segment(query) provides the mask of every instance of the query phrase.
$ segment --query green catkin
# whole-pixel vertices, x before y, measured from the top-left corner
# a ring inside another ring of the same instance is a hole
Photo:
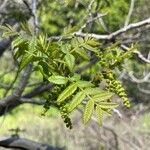
[[[116,77],[113,73],[112,71],[108,71],[110,72],[105,72],[104,75],[104,77],[106,80],[107,85],[106,90],[108,90],[108,91],[116,93],[123,101],[123,103],[126,107],[130,107],[130,103],[127,97],[127,95],[124,88],[123,87],[120,81],[116,79]]]
[[[65,106],[61,106],[60,108],[60,112],[61,116],[62,117],[67,128],[72,129],[72,123],[70,117],[69,119],[69,114],[66,107]]]

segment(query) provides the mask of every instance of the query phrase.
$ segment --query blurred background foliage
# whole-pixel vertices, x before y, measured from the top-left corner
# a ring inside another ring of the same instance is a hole
[[[77,116],[81,114],[76,115],[78,112],[73,115],[73,119],[74,129],[71,131],[65,128],[61,119],[58,115],[57,109],[50,109],[46,116],[41,117],[41,115],[43,108],[36,106],[26,105],[20,106],[14,110],[11,114],[0,117],[0,135],[10,135],[10,129],[19,127],[25,131],[19,133],[21,136],[44,142],[55,146],[64,147],[71,150],[81,149],[82,150],[99,150],[116,149],[125,150],[127,149],[148,150],[150,146],[150,115],[149,111],[150,105],[150,83],[141,83],[139,84],[132,81],[127,74],[128,72],[132,71],[137,78],[141,78],[150,71],[150,64],[146,64],[134,58],[124,62],[124,69],[122,72],[116,71],[126,90],[131,101],[132,105],[131,110],[120,110],[126,112],[121,120],[116,114],[112,119],[106,118],[104,123],[106,127],[99,128],[97,123],[91,122],[88,128],[81,125],[81,122]],[[43,31],[49,36],[54,36],[76,31],[82,26],[87,18],[87,8],[91,0],[44,0],[40,0],[38,6],[38,12],[40,28]],[[106,14],[103,18],[106,28],[103,27],[99,20],[95,21],[93,24],[89,24],[84,30],[86,32],[91,32],[103,34],[107,34],[117,30],[123,26],[129,10],[131,0],[94,0],[99,3],[92,6],[92,15],[97,15],[97,12]],[[13,22],[17,20],[22,21],[28,19],[28,11],[21,1],[12,0],[7,2],[9,3],[6,8],[8,14],[0,14],[0,20],[2,24],[6,23],[13,24]],[[16,67],[10,51],[8,49],[0,59],[0,87],[4,86],[8,87],[15,78]],[[149,53],[150,45],[149,28],[144,31],[141,28],[140,35],[137,39],[129,40],[130,34],[125,36],[128,40],[124,40],[128,46],[133,42],[138,43],[138,49],[146,58]],[[149,0],[136,0],[130,23],[136,22],[147,18],[150,14],[150,9]],[[36,83],[42,81],[41,75],[38,73],[33,73],[30,82],[31,85]],[[0,88],[0,98],[2,98],[5,92],[4,88]],[[32,89],[32,85],[25,90],[27,91]],[[124,39],[116,39],[120,41]],[[8,71],[8,73],[4,75],[3,74]]]

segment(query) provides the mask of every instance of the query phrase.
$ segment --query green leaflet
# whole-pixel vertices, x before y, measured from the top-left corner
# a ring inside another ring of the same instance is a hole
[[[28,22],[22,22],[21,25],[21,29],[27,33],[27,34],[32,35],[32,32],[29,26]]]
[[[30,61],[31,63],[31,61],[33,57],[31,54],[25,53],[27,54],[23,55],[20,63],[19,70],[20,72]]]
[[[112,109],[103,109],[104,114],[109,115],[107,116],[112,116],[111,112],[112,114]]]
[[[94,107],[94,100],[90,99],[87,103],[85,107],[85,109],[83,115],[83,123],[86,124],[88,123],[92,115]]]
[[[8,32],[4,32],[2,35],[2,37],[8,37],[13,36],[19,34],[17,32],[13,31],[6,31]]]
[[[91,46],[96,46],[100,45],[99,41],[94,40],[96,39],[90,39],[89,37],[86,41],[87,44]]]
[[[56,84],[66,84],[68,82],[68,78],[61,76],[57,75],[53,75],[49,77],[48,80],[53,83]]]
[[[79,44],[78,43],[77,38],[72,38],[71,43],[72,46],[74,47],[78,47]]]
[[[96,112],[97,120],[100,126],[102,125],[102,122],[104,113],[100,106],[98,105],[96,105]]]
[[[79,48],[75,48],[75,52],[80,55],[83,59],[88,60],[90,59],[89,56],[84,49]]]
[[[91,46],[87,44],[82,44],[83,47],[87,49],[96,53],[98,52],[96,48],[94,48]]]
[[[60,62],[58,63],[66,64],[64,63],[66,62],[61,59],[52,59],[56,62]]]
[[[99,104],[99,108],[100,107],[103,109],[112,109],[118,106],[118,104],[117,103],[109,102],[100,102]]]
[[[79,81],[81,77],[81,75],[76,73],[70,78],[70,81]]]
[[[61,43],[61,51],[65,54],[69,53],[69,49],[68,49],[67,45],[62,45]]]
[[[77,88],[77,84],[75,83],[73,83],[67,87],[58,97],[57,102],[62,102],[67,98],[73,94]]]
[[[80,44],[83,44],[84,43],[84,39],[82,37],[78,37],[77,39]]]
[[[115,94],[110,92],[104,91],[100,92],[100,93],[93,96],[93,99],[98,102],[98,101],[102,101],[110,99],[110,98]]]
[[[100,94],[104,91],[102,89],[98,88],[88,88],[84,90],[85,93],[91,95]]]
[[[26,54],[23,55],[22,58],[20,65],[19,71],[20,69],[20,71],[32,60],[33,56],[32,54],[34,54],[32,53],[36,51],[36,39],[34,38],[32,38],[28,45],[28,49],[26,53]]]
[[[75,57],[71,54],[67,53],[64,58],[65,58],[65,61],[70,71],[72,71],[74,69],[75,63]]]
[[[6,31],[10,31],[10,27],[9,29],[7,25],[6,26],[0,25],[0,29]]]
[[[50,42],[51,41],[47,41],[47,36],[43,34],[40,34],[38,37],[37,44],[38,42],[38,50],[42,52],[43,53],[47,54],[48,48],[49,50]]]
[[[71,112],[81,103],[86,96],[84,92],[83,94],[82,90],[81,92],[78,92],[74,97],[68,108],[68,111]]]
[[[14,48],[18,46],[19,45],[24,42],[24,39],[22,37],[18,36],[17,38],[13,40],[12,44],[12,48]]]
[[[34,36],[31,40],[30,42],[29,40],[28,51],[32,52],[36,51],[37,42],[35,37]]]
[[[4,25],[6,26],[0,26],[0,29],[4,30],[3,31],[3,35],[1,36],[6,37],[13,36],[18,34],[19,33],[14,30],[16,29],[14,29],[8,24]]]
[[[78,81],[77,82],[78,87],[82,88],[93,87],[95,85],[88,81],[84,81],[80,80]]]

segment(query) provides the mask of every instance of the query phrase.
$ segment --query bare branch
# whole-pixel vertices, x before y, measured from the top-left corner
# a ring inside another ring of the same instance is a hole
[[[7,148],[15,148],[29,150],[39,150],[37,149],[42,150],[64,150],[61,148],[55,148],[46,144],[39,143],[34,141],[23,138],[20,138],[16,136],[12,137],[14,136],[10,137],[7,138],[5,136],[4,138],[0,138],[0,146]]]
[[[22,0],[23,2],[26,6],[30,13],[30,15],[33,15],[32,9],[31,9],[29,4],[28,4],[27,0]]]
[[[126,19],[125,22],[124,26],[126,27],[129,23],[132,13],[134,8],[135,0],[131,0],[131,2],[128,14]]]
[[[44,105],[46,101],[47,100],[39,100],[27,98],[21,98],[19,101],[22,103],[27,103],[39,105]]]
[[[12,98],[14,97],[9,97],[11,98],[7,100],[3,101],[3,99],[0,100],[0,116],[4,115],[4,114],[9,112],[11,111],[18,106],[25,103],[29,103],[39,105],[43,105],[45,102],[45,100],[40,100],[30,99],[41,94],[42,93],[47,92],[45,91],[50,91],[53,87],[53,85],[51,84],[44,84],[42,85],[42,84],[40,85],[32,90],[32,91],[28,93],[17,99],[11,99]]]
[[[32,11],[33,17],[34,29],[35,35],[37,33],[39,29],[37,28],[39,28],[38,23],[38,18],[36,14],[37,8],[37,1],[36,0],[32,0]]]
[[[150,63],[150,59],[146,59],[139,51],[137,51],[133,53],[137,54],[140,59],[147,63]]]
[[[139,86],[137,86],[140,92],[147,94],[150,94],[150,90],[144,89],[140,87],[140,84],[137,85]]]
[[[0,10],[2,10],[2,12],[5,7],[8,1],[9,0],[4,0],[0,7]]]
[[[109,33],[108,27],[106,25],[102,17],[101,16],[98,20],[101,25],[103,28],[105,32]]]
[[[150,71],[144,78],[140,79],[137,79],[133,74],[133,72],[129,72],[128,74],[131,80],[136,83],[144,83],[145,82],[150,83]]]
[[[4,38],[6,39],[2,39],[0,42],[0,56],[3,54],[6,49],[10,46],[11,40],[10,38]]]
[[[106,13],[104,14],[98,14],[96,17],[92,18],[94,17],[89,17],[89,19],[86,19],[88,20],[84,23],[86,24],[83,24],[83,27],[82,25],[78,32],[82,32],[84,28],[85,29],[88,25],[89,24],[93,22],[98,19],[99,19],[104,16],[108,14]]]
[[[142,21],[135,23],[129,24],[129,25],[118,30],[112,33],[107,35],[103,35],[92,33],[84,33],[79,30],[79,31],[72,33],[72,35],[65,37],[67,36],[52,36],[47,39],[49,40],[66,40],[70,39],[74,36],[86,37],[87,36],[100,40],[111,40],[115,38],[120,35],[120,34],[125,33],[130,30],[136,29],[141,27],[146,26],[146,28],[149,28],[150,26],[149,27],[150,23],[150,18],[146,19]]]
[[[24,95],[23,98],[31,98],[36,96],[39,95],[44,92],[49,91],[53,88],[53,85],[51,84],[45,84],[43,83],[41,84],[37,87],[36,87],[30,92]]]
[[[135,23],[129,24],[129,25],[118,30],[108,35],[101,35],[93,33],[87,33],[79,32],[75,32],[74,35],[83,37],[87,36],[95,38],[101,40],[99,39],[104,40],[110,40],[120,35],[121,34],[133,29],[135,29],[146,25],[150,24],[150,18],[146,19],[142,21]]]
[[[134,55],[135,54],[139,57],[137,58],[141,58],[139,59],[146,63],[150,63],[150,61],[149,56],[147,60],[139,51],[134,51]],[[121,43],[121,48],[123,48],[125,50],[129,50],[129,49],[126,45],[122,44]]]
[[[19,100],[27,84],[28,80],[29,79],[32,68],[32,65],[28,65],[23,74],[20,81],[18,86],[13,94],[7,97],[4,97],[4,98],[0,100],[0,115],[3,115],[5,112],[6,109],[7,111],[13,109],[11,108],[15,108],[18,104],[19,106],[20,101],[19,103],[18,98]]]

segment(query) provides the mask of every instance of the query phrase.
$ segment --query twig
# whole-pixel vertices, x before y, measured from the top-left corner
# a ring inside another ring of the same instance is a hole
[[[139,51],[134,51],[133,53],[137,55],[139,59],[140,58],[143,62],[147,63],[150,63],[150,60],[145,58]],[[121,48],[122,48],[127,51],[128,50],[130,49],[126,46],[127,45],[121,44]]]
[[[21,98],[19,101],[22,103],[27,103],[39,105],[44,105],[46,101],[47,100],[39,100],[27,98]]]
[[[145,58],[139,51],[137,51],[133,53],[137,54],[140,59],[147,63],[150,63],[150,60]]]
[[[32,8],[31,10],[30,6],[26,0],[22,0],[23,2],[26,6],[30,13],[30,15],[33,15]]]
[[[34,31],[36,35],[39,29],[37,28],[39,28],[38,23],[38,18],[36,13],[37,9],[37,1],[36,0],[32,0],[32,12],[33,16],[34,30]]]
[[[109,33],[109,31],[102,17],[98,19],[99,23],[100,23],[104,30],[105,31],[108,33]]]
[[[23,94],[23,98],[31,98],[36,96],[39,95],[44,92],[49,91],[53,88],[53,85],[51,84],[45,84],[43,83],[41,84],[37,87],[36,87],[31,91],[30,92],[25,94],[24,96]]]
[[[0,100],[0,115],[3,115],[4,114],[6,109],[10,110],[18,105],[19,103],[18,98],[19,100],[28,82],[30,75],[30,74],[32,70],[32,66],[30,63],[26,68],[22,76],[18,86],[17,87],[13,94],[9,96],[5,97],[4,98]]]
[[[125,22],[124,26],[126,27],[129,23],[132,13],[134,8],[135,0],[131,0],[131,2],[128,14],[126,19]]]
[[[98,19],[99,19],[104,16],[108,14],[106,13],[104,14],[98,14],[96,17],[87,19],[86,23],[84,25],[83,23],[83,27],[82,25],[78,32],[82,32],[84,28],[85,29],[87,26],[87,25]]]
[[[141,88],[139,84],[137,85],[139,86],[137,86],[140,92],[147,94],[150,94],[150,90],[148,90]]]
[[[9,0],[4,0],[0,7],[0,11],[1,9],[3,12],[4,7],[5,7],[8,1]]]
[[[137,79],[133,74],[133,72],[129,72],[128,75],[133,82],[138,83],[144,83],[145,82],[150,83],[150,72],[143,78],[141,79]]]

